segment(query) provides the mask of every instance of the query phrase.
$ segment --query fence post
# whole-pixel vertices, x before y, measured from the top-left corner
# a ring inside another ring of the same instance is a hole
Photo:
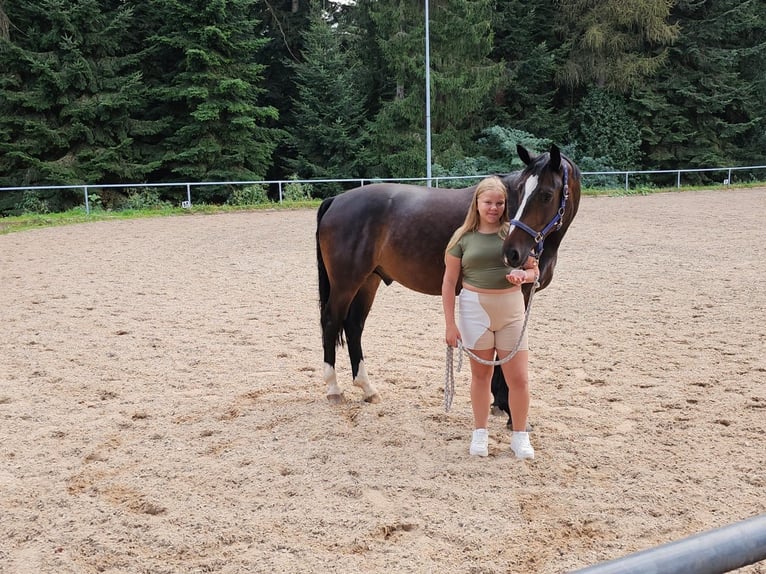
[[[84,186],[84,194],[85,202],[86,214],[89,215],[90,213],[89,201],[88,192],[88,186]]]
[[[625,188],[626,194],[629,190],[629,172],[626,171],[625,176]]]
[[[681,173],[680,169],[677,173],[677,188],[679,188],[681,187],[680,182],[681,177]]]

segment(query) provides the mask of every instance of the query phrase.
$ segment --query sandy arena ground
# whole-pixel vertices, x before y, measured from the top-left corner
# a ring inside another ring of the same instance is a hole
[[[339,350],[339,378],[348,400],[336,407],[325,401],[317,298],[313,211],[259,212],[94,223],[0,235],[0,573],[113,573],[562,573],[766,512],[766,188],[585,199],[562,247],[553,284],[535,297],[530,326],[534,462],[519,462],[509,452],[505,418],[492,418],[490,457],[478,460],[467,455],[471,426],[467,365],[458,375],[455,402],[449,414],[443,408],[445,353],[440,300],[393,286],[380,288],[364,337],[368,371],[384,398],[376,406],[362,403],[360,390],[351,386],[346,349]],[[741,572],[766,573],[766,562]]]

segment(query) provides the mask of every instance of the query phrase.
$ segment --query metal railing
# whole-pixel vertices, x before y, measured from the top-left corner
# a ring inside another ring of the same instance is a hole
[[[766,559],[766,513],[719,528],[707,531],[620,558],[575,571],[570,574],[720,574],[762,561]]]
[[[114,189],[179,188],[185,191],[185,198],[181,202],[181,208],[192,208],[192,188],[211,186],[229,186],[276,185],[278,190],[278,202],[283,203],[285,186],[291,184],[315,184],[330,183],[345,184],[351,186],[382,182],[414,183],[424,185],[427,180],[423,177],[413,177],[411,178],[360,178],[268,180],[203,182],[153,183],[91,184],[0,187],[0,193],[13,191],[32,192],[48,190],[82,190],[86,213],[90,213],[90,196],[93,190]],[[722,185],[729,185],[733,182],[732,177],[737,172],[765,172],[756,181],[766,181],[766,165],[753,166],[659,170],[597,171],[582,171],[583,183],[587,188],[587,180],[591,177],[624,177],[624,188],[626,192],[630,190],[630,176],[642,176],[658,174],[676,174],[676,186],[680,188],[683,174],[705,173],[718,172],[726,176],[721,180]],[[439,188],[442,183],[450,181],[477,181],[490,174],[483,175],[449,176],[431,176],[433,187]]]
[[[613,176],[624,175],[624,182],[625,190],[629,192],[630,186],[629,179],[631,175],[670,174],[676,174],[676,187],[681,188],[681,175],[685,173],[710,173],[712,172],[725,173],[726,177],[720,182],[724,185],[730,185],[732,182],[732,177],[735,172],[744,171],[757,171],[762,170],[766,173],[766,165],[758,166],[736,167],[708,168],[681,169],[669,170],[637,170],[610,172],[582,172],[583,178],[586,176]]]

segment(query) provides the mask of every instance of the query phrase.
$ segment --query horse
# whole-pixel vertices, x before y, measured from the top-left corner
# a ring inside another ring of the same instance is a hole
[[[352,370],[353,384],[362,389],[364,402],[380,403],[380,394],[370,381],[365,365],[361,342],[364,326],[381,281],[388,285],[395,281],[407,288],[427,295],[441,295],[445,248],[454,231],[463,223],[470,205],[476,186],[458,189],[442,189],[394,183],[378,183],[361,186],[323,200],[318,209],[316,234],[320,319],[324,357],[323,379],[327,386],[326,396],[330,403],[337,404],[345,400],[335,370],[337,347],[343,345],[344,332]],[[555,144],[545,153],[534,155],[521,145],[517,145],[517,152],[525,167],[520,171],[500,176],[507,189],[509,214],[515,214],[502,248],[506,263],[513,268],[520,267],[530,253],[538,257],[540,273],[538,291],[546,288],[552,280],[559,246],[579,208],[581,171]],[[523,285],[525,300],[529,300],[532,284]]]

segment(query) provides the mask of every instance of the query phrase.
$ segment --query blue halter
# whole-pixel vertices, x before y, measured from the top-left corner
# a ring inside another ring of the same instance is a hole
[[[561,228],[566,207],[569,196],[569,184],[568,179],[569,171],[567,163],[563,161],[562,165],[563,169],[563,185],[560,206],[556,214],[550,222],[539,233],[518,219],[511,220],[511,225],[518,227],[533,237],[536,244],[534,251],[534,255],[538,260],[542,252],[544,240],[551,232],[556,231]]]

